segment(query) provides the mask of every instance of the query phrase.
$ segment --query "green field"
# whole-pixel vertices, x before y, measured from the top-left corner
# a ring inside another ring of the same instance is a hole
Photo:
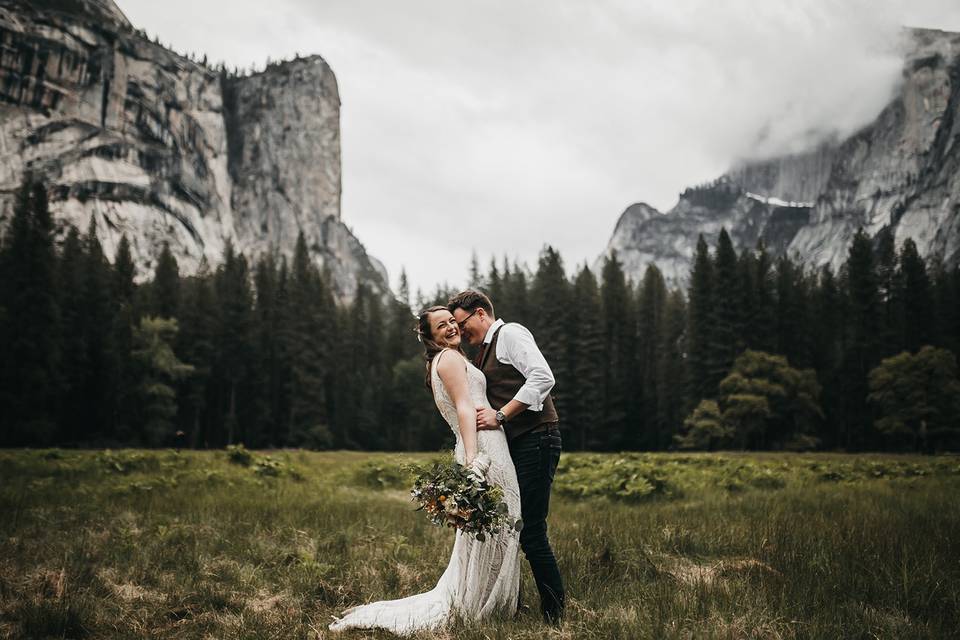
[[[408,595],[431,588],[447,562],[453,534],[429,525],[407,499],[404,463],[433,460],[442,454],[398,455],[332,452],[228,452],[0,450],[0,638],[327,638],[326,625],[343,607],[371,600]],[[956,638],[960,617],[960,459],[952,457],[744,454],[564,454],[554,491],[550,531],[569,590],[568,618],[560,630],[544,627],[533,613],[424,635],[437,638]],[[536,603],[535,589],[527,573],[523,582],[524,600]],[[391,637],[385,633],[350,632],[340,638]]]

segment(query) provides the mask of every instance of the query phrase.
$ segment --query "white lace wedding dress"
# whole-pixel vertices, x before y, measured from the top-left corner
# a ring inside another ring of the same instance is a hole
[[[457,531],[449,564],[432,591],[396,600],[375,602],[351,609],[328,627],[335,631],[353,628],[382,628],[398,634],[407,634],[442,626],[456,617],[468,620],[484,619],[499,612],[511,614],[516,610],[519,581],[519,534],[509,527],[498,535],[489,536],[483,543]],[[485,453],[491,461],[486,476],[489,481],[502,487],[512,521],[520,518],[520,500],[516,474],[504,432],[500,430],[478,430],[478,453]],[[455,460],[463,465],[465,461],[465,451],[459,432],[457,412],[434,366],[431,379],[435,402],[441,414],[456,435]],[[475,406],[489,406],[484,375],[456,351],[436,356],[462,358],[466,369],[470,394]]]

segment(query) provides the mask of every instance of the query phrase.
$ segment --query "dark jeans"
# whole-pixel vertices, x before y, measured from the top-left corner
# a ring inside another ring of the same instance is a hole
[[[565,599],[563,584],[554,554],[547,536],[547,519],[551,487],[561,452],[561,437],[558,429],[552,428],[547,431],[531,432],[518,436],[509,442],[510,451],[516,469],[520,492],[523,526],[520,536],[520,544],[530,564],[541,600],[541,611],[547,621],[556,622],[562,616]]]

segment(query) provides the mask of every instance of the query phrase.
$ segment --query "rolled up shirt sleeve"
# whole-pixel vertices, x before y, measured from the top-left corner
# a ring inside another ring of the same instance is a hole
[[[501,363],[513,365],[527,380],[513,398],[529,406],[529,410],[541,411],[545,400],[556,382],[550,367],[537,345],[531,332],[520,324],[510,323],[503,326],[498,339],[496,356]]]

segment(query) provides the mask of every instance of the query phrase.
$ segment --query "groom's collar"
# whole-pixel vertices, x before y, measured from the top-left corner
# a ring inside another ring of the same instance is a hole
[[[484,338],[483,343],[488,345],[492,340],[493,336],[497,329],[506,323],[501,319],[497,319],[488,329]]]

